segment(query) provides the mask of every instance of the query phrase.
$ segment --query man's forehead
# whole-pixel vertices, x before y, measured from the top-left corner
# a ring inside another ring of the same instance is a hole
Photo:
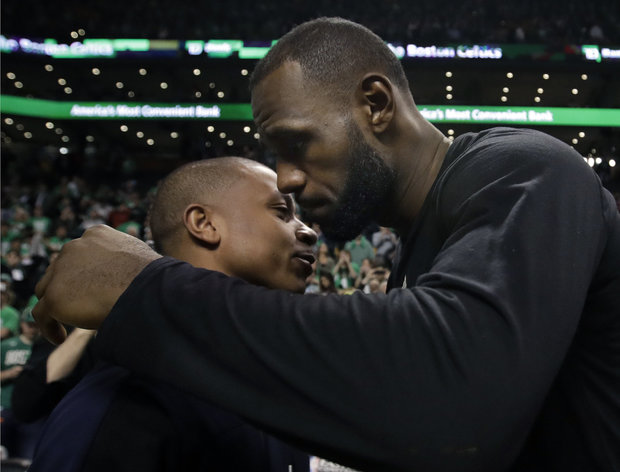
[[[266,204],[270,206],[274,204],[284,202],[287,206],[293,210],[295,209],[295,203],[292,194],[285,194],[279,191],[275,182],[262,180],[261,185],[262,190],[253,194],[257,203]]]
[[[304,81],[302,72],[298,62],[286,62],[264,78],[254,89],[252,93],[252,107],[254,119],[258,126],[265,128],[269,122],[275,118],[284,117],[302,117],[310,104],[311,90]]]
[[[302,87],[304,82],[304,75],[301,67],[299,63],[294,61],[285,61],[277,68],[265,76],[255,87],[253,93],[252,99],[257,92],[259,97],[270,91],[277,93],[278,91],[278,87],[295,88]]]
[[[225,191],[220,193],[220,203],[225,206],[247,205],[251,203],[259,203],[274,200],[279,197],[279,192],[277,188],[277,178],[275,172],[267,167],[257,163],[257,166],[245,165],[234,170],[239,173],[240,178],[236,179]]]

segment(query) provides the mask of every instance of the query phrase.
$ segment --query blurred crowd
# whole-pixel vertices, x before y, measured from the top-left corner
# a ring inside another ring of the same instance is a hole
[[[2,34],[40,37],[67,38],[70,32],[83,29],[89,38],[106,37],[164,39],[208,39],[212,38],[266,40],[278,38],[296,24],[318,16],[342,16],[366,25],[387,41],[430,43],[437,42],[474,42],[560,44],[620,44],[620,4],[613,0],[586,2],[579,0],[524,0],[517,2],[495,2],[487,0],[421,0],[414,2],[391,0],[373,2],[366,0],[333,2],[326,0],[310,2],[295,0],[285,2],[270,0],[258,2],[243,0],[230,0],[226,2],[164,2],[153,0],[138,0],[124,4],[122,9],[113,2],[86,2],[79,0],[68,0],[61,3],[24,0],[18,2],[3,2]]]
[[[3,35],[67,38],[69,32],[83,28],[87,37],[132,37],[185,39],[234,38],[263,40],[277,38],[296,24],[316,16],[344,16],[368,26],[388,41],[428,43],[471,42],[570,44],[620,44],[620,2],[607,0],[592,2],[565,0],[507,2],[430,0],[411,2],[385,1],[329,2],[325,0],[306,2],[295,0],[287,2],[230,0],[226,2],[187,2],[165,3],[152,0],[136,0],[120,8],[113,2],[89,2],[67,0],[61,4],[23,0],[19,2],[4,2],[2,6]],[[36,155],[4,155],[2,164],[1,227],[1,306],[3,447],[2,454],[27,457],[32,450],[11,449],[4,428],[9,425],[12,387],[28,360],[37,331],[30,311],[36,300],[33,288],[63,246],[93,225],[106,224],[149,242],[148,211],[159,181],[166,172],[143,174],[135,162],[118,150],[107,149],[99,154],[87,150],[65,160],[42,148]],[[306,292],[315,294],[365,292],[385,292],[398,241],[396,234],[389,228],[374,226],[367,228],[354,239],[345,243],[337,243],[326,238],[318,225],[312,225],[319,236],[315,249],[314,273],[308,278]],[[244,149],[241,154],[273,166],[273,157],[253,149]],[[600,174],[604,184],[610,180],[608,175]],[[620,209],[620,193],[614,188],[616,198]],[[189,152],[190,158],[207,157]]]

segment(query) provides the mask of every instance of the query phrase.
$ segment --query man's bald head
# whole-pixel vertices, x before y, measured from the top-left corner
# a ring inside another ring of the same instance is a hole
[[[250,167],[263,165],[254,161],[239,157],[222,157],[188,163],[176,169],[161,182],[150,211],[150,226],[156,250],[162,254],[166,255],[170,254],[179,242],[179,238],[185,230],[184,223],[184,211],[191,203],[198,203],[208,205],[216,205],[222,198],[226,198],[226,193],[244,174],[244,170]]]

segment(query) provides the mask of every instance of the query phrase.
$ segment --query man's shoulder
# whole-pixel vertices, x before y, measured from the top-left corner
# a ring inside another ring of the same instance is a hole
[[[470,157],[492,157],[497,160],[520,158],[524,159],[548,157],[552,155],[579,155],[574,149],[556,138],[540,131],[526,128],[495,127],[476,133],[467,133],[456,138],[448,154],[454,159],[465,156]]]
[[[458,176],[484,184],[489,181],[497,181],[507,176],[526,180],[543,177],[557,179],[578,174],[591,174],[591,170],[578,152],[558,139],[537,130],[496,127],[476,133],[468,133],[457,138],[449,150],[443,167],[442,176],[444,180]]]

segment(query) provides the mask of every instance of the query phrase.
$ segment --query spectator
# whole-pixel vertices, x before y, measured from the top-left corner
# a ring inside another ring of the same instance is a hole
[[[365,271],[365,274],[363,278],[358,278],[359,283],[356,286],[365,293],[375,293],[379,291],[382,284],[388,280],[390,272],[382,263],[382,258],[377,258],[372,263],[367,264],[371,268]]]
[[[12,218],[10,222],[11,228],[10,232],[14,234],[20,236],[24,234],[29,224],[30,216],[29,212],[25,207],[21,205],[17,205],[13,210],[13,214]]]
[[[322,273],[319,277],[319,289],[321,294],[338,293],[338,291],[334,281],[334,276],[330,273]]]
[[[317,254],[316,267],[316,271],[317,277],[325,273],[332,274],[335,264],[334,258],[330,255],[329,246],[324,242],[320,243]]]
[[[358,274],[359,267],[351,261],[351,257],[349,251],[345,249],[342,249],[339,254],[339,258],[332,271],[332,273],[336,287],[339,291],[349,289],[353,287]]]
[[[40,205],[36,205],[33,211],[33,216],[30,218],[28,226],[32,228],[33,233],[45,236],[49,232],[51,224],[51,219],[44,214],[43,207]]]
[[[372,260],[375,256],[375,251],[373,247],[366,237],[359,233],[353,240],[346,243],[344,247],[349,253],[351,258],[351,261],[359,267],[361,264],[363,259],[367,258]]]
[[[30,459],[33,455],[35,442],[41,425],[34,427],[23,424],[14,417],[11,408],[11,398],[14,381],[22,371],[31,353],[33,343],[39,333],[39,329],[32,316],[30,307],[23,312],[20,321],[20,334],[3,341],[0,348],[0,381],[2,385],[0,392],[2,423],[2,444],[8,451],[10,456]]]
[[[61,250],[63,245],[72,239],[68,235],[68,231],[66,225],[62,224],[57,224],[54,235],[47,240],[45,244],[48,251],[53,252],[57,252]]]
[[[7,280],[2,280],[0,283],[1,306],[0,313],[0,339],[4,340],[5,339],[18,335],[20,314],[18,310],[12,306],[16,296],[10,287],[10,278]]]
[[[382,258],[384,265],[390,265],[394,257],[398,242],[397,236],[395,234],[390,228],[384,227],[380,227],[378,232],[373,233],[372,238],[372,243],[376,251],[376,255]]]
[[[1,268],[2,274],[10,276],[12,283],[12,288],[16,297],[15,302],[17,306],[23,306],[28,298],[34,291],[34,285],[32,280],[29,280],[28,274],[29,276],[28,268],[23,264],[21,255],[17,250],[11,249],[3,260]]]
[[[365,283],[366,285],[365,279],[369,273],[372,269],[371,259],[367,258],[364,258],[359,268],[358,275],[355,282],[355,288],[361,289],[363,290]]]

